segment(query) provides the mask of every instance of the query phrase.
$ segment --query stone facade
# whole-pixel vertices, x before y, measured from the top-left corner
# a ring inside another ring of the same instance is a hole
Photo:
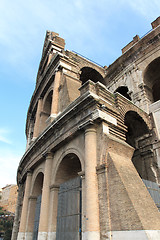
[[[62,230],[63,234],[67,234],[65,240],[100,240],[110,239],[114,240],[153,239],[160,240],[160,215],[157,207],[158,203],[150,195],[144,182],[159,184],[160,178],[160,58],[160,28],[159,18],[152,23],[153,29],[141,39],[137,35],[127,46],[122,49],[122,54],[111,66],[103,68],[79,55],[65,49],[65,41],[57,33],[47,32],[37,77],[36,86],[28,110],[26,126],[27,148],[20,162],[17,175],[19,190],[16,215],[12,237],[12,240],[33,239],[53,239],[65,239],[56,235],[57,225],[57,217],[61,211],[60,202],[60,189],[66,182],[79,176],[82,182],[80,204],[80,221],[76,239],[71,236],[69,221],[66,221],[67,231]],[[37,206],[39,206],[38,224],[38,231],[35,232],[36,217],[34,213],[38,214]],[[37,200],[41,198],[40,205],[37,205]],[[72,207],[67,200],[68,208]]]
[[[4,209],[12,213],[15,213],[16,205],[17,196],[17,192],[18,186],[13,184],[9,185],[8,185],[2,188],[1,194],[0,205]]]

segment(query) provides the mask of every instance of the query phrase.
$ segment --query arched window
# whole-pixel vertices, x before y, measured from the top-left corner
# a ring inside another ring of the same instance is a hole
[[[96,83],[97,82],[99,81],[100,82],[104,84],[104,80],[102,76],[99,72],[92,68],[88,67],[84,67],[81,69],[80,80],[82,81],[82,85],[83,84],[89,80],[91,80]]]
[[[125,97],[130,100],[132,100],[129,94],[127,93],[129,92],[128,87],[124,86],[121,86],[117,88],[115,92],[116,93],[117,92],[124,96]]]
[[[44,105],[43,110],[46,114],[47,116],[48,114],[48,118],[49,117],[51,113],[51,109],[52,99],[53,91],[51,91],[48,95],[45,101]]]
[[[63,159],[59,166],[56,176],[56,185],[60,185],[58,197],[57,221],[56,235],[56,239],[81,239],[81,231],[78,231],[81,229],[82,221],[81,214],[82,216],[81,209],[82,202],[81,191],[81,179],[78,174],[81,170],[81,164],[79,159],[75,154],[69,153],[71,154],[66,155]]]
[[[148,142],[150,142],[149,135],[149,130],[146,124],[139,114],[133,111],[128,111],[125,116],[125,124],[128,128],[128,130],[126,134],[126,142],[130,145],[135,148],[134,155],[133,153],[132,161],[135,167],[141,178],[146,180],[155,181],[153,174],[152,174],[150,168],[151,170],[150,162],[152,157],[150,155],[149,149]],[[147,145],[148,152],[146,153],[146,147]],[[145,154],[148,154],[148,156],[143,154],[145,151]]]
[[[160,57],[152,61],[147,67],[144,74],[144,81],[146,94],[148,99],[150,103],[156,102],[156,101],[160,100]]]

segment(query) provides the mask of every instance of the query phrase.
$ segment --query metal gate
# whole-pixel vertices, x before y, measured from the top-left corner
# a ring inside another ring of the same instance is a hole
[[[81,198],[82,200],[81,193],[81,179],[82,178],[79,177],[72,179],[60,185],[58,200],[58,206],[57,221],[56,240],[81,240]]]
[[[160,189],[158,184],[157,183],[142,179],[148,190],[150,194],[156,205],[160,212]]]
[[[33,236],[32,240],[37,240],[38,236],[39,221],[40,217],[41,202],[41,196],[40,194],[37,198],[36,206],[35,215],[34,225]]]

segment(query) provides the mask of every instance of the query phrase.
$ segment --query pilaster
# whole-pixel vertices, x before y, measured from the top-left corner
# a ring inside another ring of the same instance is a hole
[[[100,239],[99,217],[99,211],[98,192],[98,188],[96,171],[97,159],[97,136],[96,129],[93,124],[85,130],[85,173],[86,193],[86,227],[84,235],[84,239],[91,240],[96,240]]]
[[[58,112],[58,108],[59,92],[59,87],[60,85],[61,73],[59,69],[55,74],[54,84],[53,93],[52,99],[51,112],[51,118],[55,118],[57,116]]]
[[[49,220],[48,236],[48,240],[53,239],[51,240],[56,240],[56,233],[57,217],[58,200],[58,198],[59,186],[57,185],[54,185],[50,186],[50,203]]]
[[[35,125],[34,126],[33,139],[37,138],[40,132],[40,116],[42,109],[42,105],[43,101],[42,98],[39,98],[38,101],[38,103],[36,115]]]
[[[27,216],[28,208],[29,198],[30,190],[31,186],[32,174],[29,170],[27,173],[27,175],[25,189],[24,197],[23,201],[22,212],[21,216],[20,225],[18,236],[18,240],[21,239],[23,239],[22,236],[25,235],[26,228]]]
[[[26,227],[26,240],[32,239],[34,226],[35,213],[37,198],[38,197],[32,196],[29,197],[28,209],[28,213]]]
[[[50,183],[51,179],[52,163],[53,157],[51,152],[47,152],[46,155],[45,165],[44,176],[43,186],[42,193],[41,209],[40,214],[39,230],[38,237],[39,240],[48,238],[47,237],[48,228],[49,210],[50,192]]]

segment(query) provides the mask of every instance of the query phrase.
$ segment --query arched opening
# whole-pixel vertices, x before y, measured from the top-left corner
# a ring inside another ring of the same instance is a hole
[[[29,213],[28,217],[27,232],[33,233],[32,235],[32,239],[36,240],[38,237],[38,232],[40,216],[41,202],[42,191],[43,183],[44,176],[42,172],[40,172],[37,176],[34,183],[33,187],[32,194],[29,199],[29,204],[28,209]]]
[[[146,94],[150,104],[159,100],[160,100],[160,67],[160,57],[158,58],[157,58],[150,63],[146,69],[144,75],[144,81]]]
[[[48,95],[46,99],[44,104],[43,111],[45,112],[46,116],[48,116],[49,117],[51,113],[51,109],[52,99],[53,91],[51,91]]]
[[[69,180],[77,177],[79,172],[81,171],[81,164],[79,159],[75,154],[71,153],[69,154],[68,154],[64,157],[59,166],[56,176],[56,184],[60,185],[61,184]]]
[[[128,128],[128,132],[126,134],[126,140],[128,144],[135,148],[134,155],[133,153],[132,161],[138,173],[142,179],[150,194],[155,203],[159,209],[160,211],[160,206],[159,204],[160,200],[160,196],[158,193],[159,189],[159,185],[157,183],[157,167],[155,162],[154,159],[151,142],[151,135],[149,134],[149,130],[146,124],[142,118],[135,112],[131,111],[130,111],[126,113],[125,118],[125,124],[126,124]]]
[[[51,114],[52,99],[53,91],[50,91],[46,98],[45,99],[42,112],[41,113],[41,125],[40,123],[41,131],[42,131],[47,127],[49,123],[50,123],[49,118]]]
[[[35,180],[32,192],[32,195],[37,197],[38,196],[42,194],[43,180],[44,176],[42,172],[38,173],[38,174]]]
[[[126,134],[126,142],[130,145],[135,148],[134,154],[132,158],[132,161],[137,171],[142,179],[150,180],[151,181],[155,181],[151,168],[152,162],[152,153],[151,149],[150,140],[149,130],[146,124],[142,118],[137,113],[133,111],[130,111],[126,113],[125,118],[125,124],[128,128],[128,130]]]
[[[118,92],[119,93],[125,97],[130,100],[132,100],[129,94],[128,95],[129,90],[128,87],[124,86],[121,86],[117,88],[114,93]]]
[[[72,154],[67,154],[63,159],[60,164],[56,175],[56,184],[60,185],[58,196],[57,220],[56,235],[56,240],[66,239],[75,240],[81,239],[81,221],[82,223],[81,216],[81,205],[82,201],[81,190],[81,179],[78,174],[81,170],[81,164],[79,159],[76,155],[71,153]]]
[[[99,72],[92,68],[88,67],[84,67],[81,69],[80,80],[82,81],[82,85],[83,84],[89,80],[91,80],[96,83],[97,82],[99,81],[100,82],[104,84],[105,84],[104,80],[102,76]]]

